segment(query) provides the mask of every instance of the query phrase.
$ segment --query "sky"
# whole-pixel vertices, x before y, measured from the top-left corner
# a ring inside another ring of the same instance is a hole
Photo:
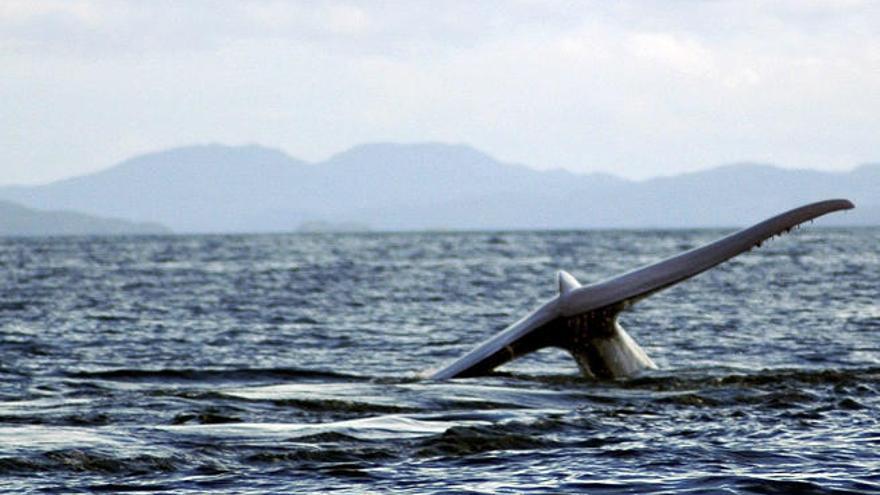
[[[607,172],[630,178],[670,175],[744,160],[792,167],[847,171],[860,163],[880,161],[880,2],[851,0],[723,1],[418,1],[177,1],[1,0],[0,5],[0,184],[45,182],[102,169],[137,154],[177,146],[208,143],[267,145],[308,161],[319,161],[359,143],[436,141],[469,144],[497,158],[542,169],[563,168],[579,172]]]

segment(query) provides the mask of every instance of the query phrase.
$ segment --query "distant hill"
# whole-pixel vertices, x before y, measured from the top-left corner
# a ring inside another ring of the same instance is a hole
[[[739,226],[809,201],[835,197],[852,198],[858,209],[821,220],[827,224],[880,224],[880,164],[869,164],[844,173],[786,169],[764,164],[734,164],[699,172],[634,182],[605,174],[577,174],[561,170],[539,171],[517,164],[503,163],[469,146],[434,143],[399,144],[375,143],[358,146],[318,163],[308,163],[266,147],[209,145],[179,148],[138,156],[103,171],[45,185],[0,187],[0,197],[36,208],[77,210],[91,214],[165,224],[179,232],[297,231],[303,225],[369,225],[372,230],[429,229],[613,228]]]
[[[0,197],[34,208],[75,210],[91,214],[164,224],[179,232],[270,230],[293,230],[306,218],[305,214],[295,214],[296,218],[290,219],[286,199],[304,184],[306,165],[278,151],[260,147],[193,146],[137,156],[105,170],[40,186],[16,186],[0,188]]]
[[[146,223],[136,223],[115,219],[100,218],[70,211],[41,211],[28,208],[5,201],[0,201],[0,236],[33,236],[56,235],[77,235],[136,234],[152,234],[171,233],[168,229],[158,224]]]

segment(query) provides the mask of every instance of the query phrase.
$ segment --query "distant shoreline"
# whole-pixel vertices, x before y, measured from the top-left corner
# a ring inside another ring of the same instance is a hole
[[[539,171],[515,163],[506,163],[470,146],[438,143],[372,143],[354,147],[317,164],[300,161],[280,151],[255,145],[245,146],[204,145],[176,148],[137,156],[102,171],[39,186],[0,187],[0,199],[32,209],[62,211],[106,219],[124,219],[128,224],[84,226],[83,221],[71,219],[47,229],[53,233],[120,231],[153,231],[237,233],[250,232],[332,232],[537,230],[718,228],[747,224],[799,205],[830,198],[848,198],[856,204],[856,210],[828,221],[829,225],[880,225],[880,163],[862,165],[849,172],[823,172],[750,163],[723,166],[699,172],[634,181],[606,174],[576,174],[561,170]],[[49,222],[31,227],[8,225],[7,232],[38,232]]]

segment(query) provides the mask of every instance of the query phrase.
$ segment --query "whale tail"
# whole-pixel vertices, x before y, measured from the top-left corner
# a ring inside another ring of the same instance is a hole
[[[809,204],[783,213],[705,245],[655,263],[594,284],[583,286],[571,275],[563,271],[557,273],[558,295],[447,366],[432,375],[433,380],[484,374],[513,359],[545,347],[559,347],[570,351],[584,375],[602,378],[630,376],[644,369],[656,367],[654,363],[617,322],[617,315],[637,301],[707,270],[803,223],[831,212],[854,208],[853,204],[843,198]]]

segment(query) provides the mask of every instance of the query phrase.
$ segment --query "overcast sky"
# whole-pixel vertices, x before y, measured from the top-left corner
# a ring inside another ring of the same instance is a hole
[[[784,166],[844,170],[863,162],[880,161],[880,4],[853,0],[593,2],[513,1],[290,2],[274,1],[76,1],[1,0],[0,17],[0,183],[37,183],[100,169],[138,153],[194,143],[261,144],[279,148],[296,157],[316,162],[358,143],[374,141],[436,141],[468,143],[500,159],[536,167],[609,172],[637,178],[694,170],[737,161],[773,162]]]

